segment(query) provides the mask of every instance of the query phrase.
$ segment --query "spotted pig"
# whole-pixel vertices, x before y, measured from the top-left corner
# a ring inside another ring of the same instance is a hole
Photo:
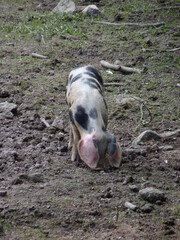
[[[72,161],[82,159],[91,169],[102,169],[106,170],[112,167],[118,168],[120,166],[121,158],[121,151],[119,146],[114,135],[107,131],[108,117],[108,112],[106,103],[103,96],[103,80],[100,74],[96,69],[91,66],[85,66],[74,69],[70,72],[67,83],[66,88],[66,99],[69,109],[70,131],[70,135],[69,148],[72,144],[72,154],[71,159]]]

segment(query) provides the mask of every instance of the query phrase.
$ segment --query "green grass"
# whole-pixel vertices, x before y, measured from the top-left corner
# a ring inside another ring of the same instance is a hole
[[[39,13],[33,14],[34,15],[30,14],[25,15],[20,18],[14,19],[10,22],[7,22],[1,25],[0,30],[4,33],[7,38],[10,36],[25,36],[29,34],[37,36],[38,35],[42,35],[47,38],[50,38],[55,35],[59,36],[60,35],[64,34],[68,34],[72,36],[77,36],[83,40],[85,36],[81,30],[81,29],[77,27],[77,23],[82,22],[83,22],[84,15],[80,14],[73,15],[49,13],[48,12],[43,14],[43,15]]]

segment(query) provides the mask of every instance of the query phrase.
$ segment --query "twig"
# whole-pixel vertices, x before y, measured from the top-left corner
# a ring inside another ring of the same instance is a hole
[[[101,61],[100,62],[102,67],[109,69],[116,70],[114,71],[119,71],[125,74],[140,73],[143,71],[135,68],[126,67],[121,65],[112,64],[107,62],[103,60]]]
[[[180,134],[180,129],[178,129],[174,131],[169,131],[162,133],[158,134],[160,135],[160,137],[164,138],[171,137],[175,135]]]
[[[123,83],[118,83],[113,82],[109,83],[104,83],[104,86],[123,86]]]
[[[168,7],[166,6],[164,7],[158,8],[150,10],[151,11],[155,11],[168,10],[176,9],[180,8],[180,6],[172,6]]]
[[[44,118],[40,118],[41,122],[43,122],[46,127],[49,128],[50,126],[50,125]]]
[[[179,51],[180,49],[180,47],[172,49],[164,49],[162,50],[158,49],[160,50],[156,49],[148,49],[142,48],[142,51],[145,52],[151,52],[155,51],[162,52],[172,52]]]
[[[100,21],[95,21],[92,23],[98,24],[102,24],[112,26],[130,26],[145,27],[158,27],[164,25],[164,22],[148,23],[147,24],[141,23],[128,23],[130,22],[122,23],[115,23]]]
[[[139,100],[140,103],[141,101],[140,107],[140,111],[141,115],[140,122],[135,129],[136,131],[138,129],[141,124],[141,121],[143,125],[148,124],[152,121],[152,115],[149,109],[145,104],[144,102]],[[143,107],[148,111],[149,117],[150,118],[149,121],[147,121],[143,120],[143,115],[144,117],[143,111]],[[138,98],[132,96],[132,98],[135,98],[133,99],[138,100]]]
[[[42,35],[41,34],[42,42],[45,44],[44,36]]]
[[[168,50],[166,51],[172,52],[179,51],[180,49],[180,47],[176,48]]]
[[[44,56],[36,53],[32,53],[32,57],[43,59],[47,59],[47,56]]]

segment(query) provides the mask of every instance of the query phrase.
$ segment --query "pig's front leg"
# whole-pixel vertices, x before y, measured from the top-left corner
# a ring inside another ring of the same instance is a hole
[[[75,125],[71,125],[71,129],[72,133],[71,132],[73,140],[72,149],[72,153],[71,160],[73,161],[77,160],[78,162],[80,158],[79,156],[78,149],[77,145],[78,147],[78,143],[80,139],[80,135],[78,130]]]
[[[71,125],[70,124],[69,138],[68,148],[69,150],[72,146],[73,142],[73,133]]]

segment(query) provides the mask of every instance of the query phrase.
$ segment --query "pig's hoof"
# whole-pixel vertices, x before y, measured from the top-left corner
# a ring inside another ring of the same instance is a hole
[[[71,160],[71,161],[75,161],[79,162],[80,159],[78,155],[72,155]]]
[[[75,161],[76,160],[76,156],[72,155],[71,160],[71,161]]]

